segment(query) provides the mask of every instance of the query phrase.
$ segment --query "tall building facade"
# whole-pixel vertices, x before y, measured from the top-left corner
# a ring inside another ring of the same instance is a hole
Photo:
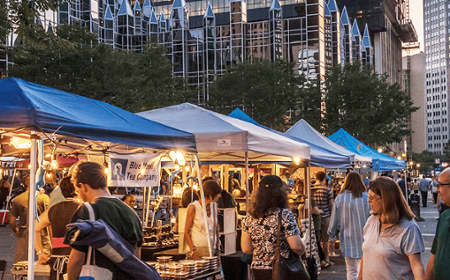
[[[334,0],[272,0],[268,1],[252,0],[213,0],[209,2],[202,0],[176,0],[172,1],[154,0],[75,0],[62,3],[57,14],[56,24],[70,24],[76,21],[88,27],[91,32],[98,34],[99,42],[109,45],[113,48],[140,51],[145,43],[152,39],[165,46],[173,67],[173,75],[186,78],[189,83],[199,89],[198,103],[202,104],[209,99],[209,86],[214,79],[225,72],[227,66],[233,63],[259,58],[275,60],[284,59],[294,62],[296,71],[309,79],[323,76],[327,67],[341,63],[349,63],[354,59],[359,59],[368,64],[373,64],[373,49],[368,27],[360,24],[356,19],[350,20],[345,7],[340,8]]]
[[[402,57],[403,67],[403,88],[406,94],[410,96],[414,104],[414,106],[419,108],[416,112],[412,113],[409,122],[410,126],[409,128],[412,132],[410,136],[406,138],[408,151],[415,153],[420,153],[427,149],[426,142],[426,137],[427,137],[425,121],[426,121],[426,102],[424,90],[424,86],[425,71],[423,66],[425,56],[423,52],[411,55],[407,51],[406,55]]]
[[[402,43],[417,42],[417,35],[413,25],[409,17],[409,1],[381,0],[354,1],[352,0],[337,0],[338,6],[347,7],[346,11],[350,22],[357,20],[360,27],[362,30],[367,24],[369,33],[373,43],[373,47],[375,71],[380,74],[387,73],[389,82],[402,84]]]
[[[450,29],[450,8],[447,1],[439,0],[423,0],[424,12],[425,70],[426,125],[426,140],[427,150],[437,155],[442,155],[445,147],[449,140],[449,126],[448,119],[449,105],[448,88],[449,84],[448,79],[448,74],[450,54]]]

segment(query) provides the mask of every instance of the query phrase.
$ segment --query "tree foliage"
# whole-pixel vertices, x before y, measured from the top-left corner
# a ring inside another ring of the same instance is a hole
[[[307,83],[303,76],[296,75],[294,71],[294,64],[281,60],[274,62],[267,60],[248,60],[247,62],[234,64],[229,67],[224,75],[218,78],[213,83],[210,89],[210,99],[206,106],[213,110],[221,113],[228,114],[238,107],[240,108],[256,121],[263,125],[283,131],[291,125],[301,118],[314,121],[320,118],[319,107],[320,109],[320,94],[316,89],[313,84]]]
[[[325,123],[325,131],[329,134],[333,133],[340,128],[343,128],[358,139],[372,146],[377,145],[384,145],[388,143],[400,142],[403,137],[410,134],[408,127],[408,118],[412,112],[416,111],[418,108],[413,106],[411,98],[402,91],[399,83],[391,84],[387,82],[387,75],[378,75],[370,68],[361,64],[360,62],[356,61],[352,64],[346,64],[343,68],[338,65],[328,70],[325,77],[324,85],[326,90],[325,101],[326,106]]]
[[[413,162],[418,163],[421,165],[419,169],[419,173],[426,174],[433,169],[434,164],[434,160],[436,156],[432,153],[425,150],[420,153],[414,153],[412,154],[412,158]]]
[[[182,79],[172,77],[171,65],[165,54],[165,48],[153,42],[146,45],[142,53],[120,50],[115,50],[108,46],[97,43],[97,38],[83,27],[75,25],[61,25],[57,31],[58,36],[49,34],[38,44],[28,43],[12,48],[8,51],[14,64],[10,70],[9,75],[47,86],[101,100],[133,112],[148,110],[189,101],[195,97],[195,93],[187,87]]]

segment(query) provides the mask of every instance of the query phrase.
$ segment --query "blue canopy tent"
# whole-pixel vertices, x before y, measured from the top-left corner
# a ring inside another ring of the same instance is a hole
[[[283,134],[293,138],[298,139],[312,146],[318,146],[329,151],[350,157],[353,163],[357,163],[361,165],[370,165],[372,162],[372,158],[362,156],[356,153],[350,151],[335,143],[320,133],[316,130],[306,121],[302,119],[295,124]]]
[[[400,170],[405,168],[405,162],[401,160],[397,160],[386,155],[379,153],[365,144],[355,138],[343,129],[341,128],[336,132],[328,137],[332,141],[342,146],[350,151],[358,154],[364,156],[370,157],[373,159],[372,164],[372,170],[376,172],[380,172],[394,170]]]
[[[0,128],[8,130],[15,130],[19,129],[29,131],[34,130],[38,132],[51,133],[79,138],[122,144],[137,147],[146,147],[156,149],[181,149],[187,151],[196,152],[195,139],[192,134],[146,119],[124,110],[103,102],[54,89],[15,78],[0,79]]]
[[[309,142],[305,141],[301,138],[293,137],[291,135],[277,131],[273,129],[263,126],[254,120],[244,112],[238,108],[237,108],[228,116],[238,119],[255,124],[268,130],[278,134],[283,135],[301,143],[308,144],[310,147],[310,155],[311,159],[310,162],[312,166],[331,168],[351,168],[350,160],[350,156],[328,150],[316,144]]]
[[[30,151],[30,186],[36,186],[36,146],[37,140],[44,139],[60,150],[72,151],[79,149],[78,153],[93,151],[103,151],[112,147],[130,152],[130,146],[137,147],[142,152],[143,148],[148,148],[161,150],[174,149],[180,149],[192,152],[196,152],[195,139],[193,135],[146,119],[106,103],[21,80],[16,78],[0,79],[0,129],[2,137],[2,153],[14,147],[11,141],[15,138],[27,138],[32,147],[22,148],[23,153]],[[34,223],[29,223],[28,264],[34,264]],[[28,265],[28,279],[34,279],[34,265]],[[29,209],[35,209],[35,196],[31,195],[29,201]],[[35,221],[35,211],[28,211],[28,221]],[[40,149],[40,155],[43,156],[43,149]]]

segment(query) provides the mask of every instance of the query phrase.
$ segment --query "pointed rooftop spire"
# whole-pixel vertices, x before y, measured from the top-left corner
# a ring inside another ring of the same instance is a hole
[[[342,11],[341,20],[341,24],[344,25],[350,25],[350,22],[346,7],[345,5]]]
[[[166,20],[162,11],[161,11],[159,19],[159,22],[166,22]]]
[[[363,36],[363,46],[366,48],[370,48],[371,44],[370,43],[370,36],[367,23],[366,23]]]
[[[211,4],[208,0],[208,3],[206,11],[204,15],[204,18],[215,18],[215,15],[212,10]]]
[[[105,13],[105,20],[114,20],[111,10],[110,6],[108,5],[107,5]]]
[[[356,18],[353,23],[352,30],[353,37],[354,36],[361,36],[357,22]]]
[[[269,11],[278,10],[282,10],[281,6],[278,0],[273,0],[270,8]]]
[[[185,0],[174,0],[172,8],[174,9],[177,8],[181,8],[186,7],[186,3]]]
[[[331,13],[330,12],[329,7],[326,1],[324,1],[324,15],[327,17],[331,17]]]
[[[134,11],[141,11],[141,7],[138,0],[136,0],[135,3],[134,7]]]
[[[47,33],[52,34],[53,34],[53,29],[52,24],[50,21],[49,24],[48,28]]]
[[[155,14],[153,10],[151,10],[151,13],[149,23],[152,24],[157,24],[158,22],[158,21]]]
[[[143,12],[144,16],[150,17],[152,9],[151,3],[150,0],[145,0],[142,7]]]
[[[133,16],[133,11],[132,11],[130,3],[129,4],[128,0],[123,0],[122,5],[120,7],[118,14],[118,16],[122,15],[126,15]]]
[[[335,0],[329,0],[328,5],[329,11],[332,12],[337,12],[338,10],[338,8]]]

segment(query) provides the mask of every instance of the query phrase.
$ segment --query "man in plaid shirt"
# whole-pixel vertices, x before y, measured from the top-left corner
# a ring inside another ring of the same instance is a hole
[[[312,196],[317,205],[319,209],[323,211],[321,218],[321,237],[323,244],[324,257],[324,261],[327,263],[322,266],[328,267],[332,264],[329,259],[329,254],[328,243],[329,237],[327,232],[329,225],[329,221],[331,214],[331,210],[333,207],[333,203],[334,201],[332,192],[330,188],[326,184],[326,176],[324,172],[320,171],[316,173],[316,182],[312,189]]]

